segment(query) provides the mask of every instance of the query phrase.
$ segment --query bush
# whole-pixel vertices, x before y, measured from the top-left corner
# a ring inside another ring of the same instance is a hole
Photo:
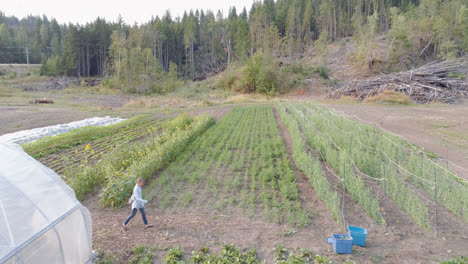
[[[62,74],[62,64],[59,56],[55,55],[53,55],[48,59],[46,63],[41,66],[40,71],[40,75],[51,76],[57,76],[61,74]]]
[[[329,69],[325,66],[318,66],[315,70],[316,74],[317,72],[321,78],[328,80],[329,78]]]
[[[188,129],[194,120],[186,111],[184,114],[180,114],[175,118],[169,122],[167,122],[164,126],[164,127],[168,133],[172,133],[178,130],[181,130]]]
[[[242,80],[242,91],[247,92],[255,92],[267,94],[274,94],[279,92],[280,82],[280,70],[277,62],[269,55],[259,52],[253,56],[245,66],[241,68]]]
[[[226,71],[221,74],[216,83],[216,86],[221,88],[225,90],[242,90],[241,87],[241,81],[239,76],[239,72],[237,68],[231,68],[231,71],[229,72]]]

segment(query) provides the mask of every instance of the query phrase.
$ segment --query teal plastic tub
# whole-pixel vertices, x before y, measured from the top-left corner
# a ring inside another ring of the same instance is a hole
[[[366,229],[364,228],[352,226],[348,226],[348,235],[352,237],[353,239],[353,240],[352,244],[355,245],[363,247],[365,246],[366,238],[368,233]]]

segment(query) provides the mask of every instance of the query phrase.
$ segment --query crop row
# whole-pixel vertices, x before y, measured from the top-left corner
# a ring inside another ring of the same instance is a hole
[[[98,186],[106,184],[105,188],[101,192],[102,197],[101,202],[106,206],[118,206],[130,196],[134,181],[138,177],[149,178],[155,171],[154,166],[155,162],[159,168],[167,164],[172,159],[179,154],[192,138],[203,132],[206,128],[212,124],[213,120],[205,116],[200,116],[193,118],[187,114],[183,114],[168,123],[160,134],[156,133],[144,140],[130,143],[121,143],[116,145],[115,148],[106,153],[94,164],[87,163],[87,159],[82,159],[77,161],[77,165],[68,167],[63,173],[66,182],[74,189],[76,194],[79,199],[83,199],[85,195]],[[93,152],[94,148],[89,145],[81,152]]]
[[[94,126],[84,127],[72,130],[66,133],[42,138],[34,142],[25,144],[22,145],[23,149],[30,155],[37,159],[48,155],[56,153],[69,148],[101,138],[109,137],[122,130],[136,128],[150,121],[143,116],[137,116],[112,125],[98,127]]]
[[[309,222],[309,215],[301,207],[298,196],[294,173],[289,162],[285,146],[270,106],[257,106],[253,107],[234,108],[219,120],[217,124],[200,137],[196,139],[178,159],[170,165],[152,185],[145,190],[147,195],[160,197],[159,202],[160,207],[180,206],[185,207],[197,201],[199,207],[211,206],[219,210],[226,210],[228,206],[236,206],[248,211],[251,216],[255,216],[257,210],[263,210],[264,214],[269,221],[276,222],[288,222],[292,224],[305,225]]]
[[[119,206],[125,202],[131,195],[135,180],[140,177],[146,180],[155,174],[160,169],[167,165],[179,155],[180,155],[189,143],[214,123],[213,119],[203,114],[195,118],[195,120],[185,113],[171,121],[172,124],[160,135],[156,138],[147,140],[146,142],[140,143],[140,148],[136,149],[139,157],[126,166],[115,172],[107,175],[107,183],[100,193],[100,201],[103,205],[112,207]]]
[[[287,113],[284,105],[277,107],[282,121],[288,129],[292,138],[293,154],[294,161],[296,165],[308,178],[318,196],[325,204],[331,213],[333,217],[338,223],[342,223],[340,208],[340,198],[337,192],[333,190],[324,173],[318,160],[311,156],[308,152],[307,148],[308,146],[301,132],[297,122],[291,115]]]
[[[153,137],[161,130],[160,126],[164,123],[164,120],[137,119],[137,121],[128,126],[123,127],[111,135],[107,135],[91,141],[84,142],[70,148],[61,150],[54,154],[44,155],[38,159],[42,163],[61,174],[66,167],[81,164],[83,159],[93,164],[105,155],[112,151],[115,147],[135,141],[144,137]],[[92,147],[92,151],[87,151],[88,145]],[[40,152],[43,154],[46,152]]]
[[[353,120],[338,115],[326,109],[313,105],[308,105],[302,109],[310,118],[320,116],[321,120],[315,119],[316,126],[329,134],[337,144],[343,146],[348,145],[352,137],[352,158],[360,170],[371,177],[382,178],[381,164],[386,164],[386,176],[390,183],[394,183],[395,187],[394,199],[402,201],[398,204],[412,215],[417,214],[416,209],[424,210],[412,196],[408,194],[403,198],[402,187],[409,184],[425,192],[425,196],[435,201],[435,188],[437,188],[437,202],[454,214],[468,221],[468,185],[465,180],[437,164],[421,151],[417,151],[411,144],[401,139],[367,125],[357,123]],[[408,192],[412,191],[407,186]]]

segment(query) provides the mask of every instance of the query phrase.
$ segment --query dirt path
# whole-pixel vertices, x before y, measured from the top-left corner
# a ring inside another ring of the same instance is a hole
[[[0,135],[15,132],[21,130],[53,125],[81,120],[95,116],[95,114],[88,112],[83,112],[73,111],[72,109],[64,108],[58,108],[35,106],[0,106]]]

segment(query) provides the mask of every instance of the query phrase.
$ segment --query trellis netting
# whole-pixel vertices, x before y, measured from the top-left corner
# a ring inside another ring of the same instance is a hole
[[[74,191],[53,171],[26,154],[19,145],[8,143],[0,143],[0,263],[87,263],[90,259],[92,254],[91,233],[91,226],[92,222],[89,212],[76,198]]]

